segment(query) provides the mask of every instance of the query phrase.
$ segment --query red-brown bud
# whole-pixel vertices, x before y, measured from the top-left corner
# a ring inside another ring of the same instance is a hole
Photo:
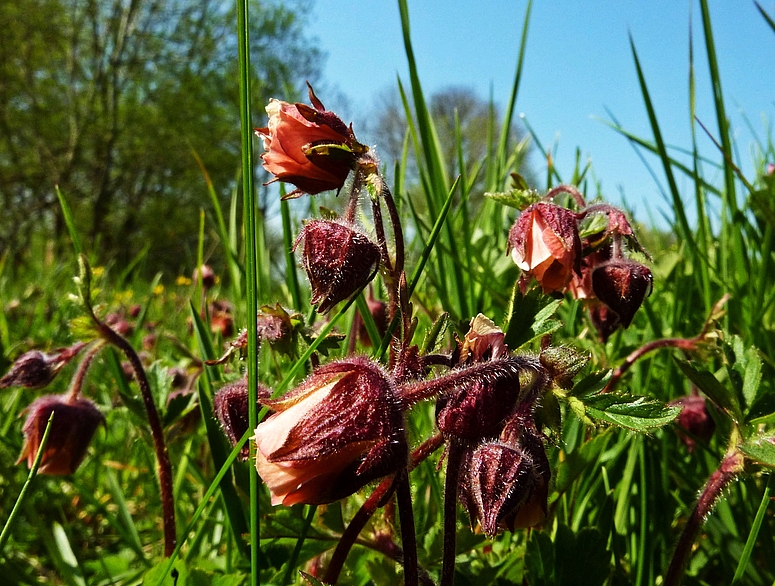
[[[73,474],[84,458],[89,444],[98,426],[104,422],[104,417],[94,403],[86,399],[80,398],[74,400],[62,395],[49,395],[37,399],[27,408],[28,416],[22,429],[25,437],[23,448],[17,463],[27,460],[28,467],[32,467],[51,413],[55,414],[39,470],[40,474],[59,475]]]
[[[523,271],[521,286],[526,288],[531,276],[535,277],[545,293],[561,291],[570,283],[574,273],[580,274],[581,246],[576,216],[572,211],[552,203],[541,202],[530,206],[521,213],[509,234],[509,247],[513,260]]]
[[[210,266],[205,264],[194,270],[192,277],[193,283],[198,283],[201,274],[202,287],[206,290],[210,289],[217,283],[217,278],[215,273]]]
[[[478,521],[486,535],[493,536],[501,529],[512,530],[534,526],[543,520],[547,511],[548,486],[551,474],[543,442],[529,426],[519,431],[515,439],[513,431],[503,431],[500,441],[482,443],[474,449],[467,451],[463,461],[461,471],[460,497],[472,521]]]
[[[375,275],[380,262],[380,249],[366,235],[346,224],[334,221],[322,220],[313,220],[306,224],[296,242],[296,247],[303,240],[302,264],[308,276],[313,294],[311,300],[312,305],[319,304],[318,309],[319,313],[326,313],[338,303],[348,298],[354,293],[367,285]]]
[[[213,411],[232,447],[236,445],[249,428],[249,409],[248,405],[249,397],[247,385],[247,379],[244,378],[223,387],[215,394],[213,402]],[[270,399],[270,390],[259,384],[258,393],[259,400]],[[247,460],[249,456],[249,446],[246,442],[241,450],[240,459]]]
[[[594,269],[592,273],[592,286],[597,298],[618,315],[621,324],[625,329],[629,326],[644,300],[651,292],[653,284],[653,278],[650,270],[645,266],[639,263],[624,259],[614,259]]]
[[[521,397],[520,388],[520,375],[521,365],[518,358],[514,357],[477,364],[448,374],[431,382],[443,389],[437,402],[436,419],[439,430],[447,437],[473,441],[483,438],[497,436],[505,420],[513,414]]]
[[[78,354],[85,344],[80,342],[68,348],[58,350],[51,354],[46,354],[37,350],[29,351],[17,358],[7,373],[0,380],[0,388],[19,386],[31,389],[43,388],[52,382],[61,369]]]
[[[403,428],[403,417],[392,379],[379,365],[364,358],[352,358],[330,363],[315,370],[306,381],[280,399],[260,401],[277,412],[260,423],[255,432],[257,470],[271,492],[273,504],[291,505],[296,503],[319,504],[332,502],[351,494],[369,482],[398,470],[406,461],[408,449]]]
[[[315,194],[328,190],[340,190],[360,153],[365,153],[369,149],[356,141],[353,131],[334,113],[326,110],[309,85],[309,96],[313,107],[298,103],[293,104],[272,99],[266,109],[269,118],[267,127],[256,129],[256,133],[263,139],[265,152],[262,156],[264,168],[278,180],[291,183],[298,188],[285,197],[297,197],[302,193]]]
[[[676,405],[682,408],[681,412],[676,420],[679,430],[685,430],[688,434],[679,432],[679,435],[691,454],[694,450],[696,438],[706,443],[710,441],[715,430],[715,422],[708,411],[706,398],[694,393],[671,402],[671,405]]]

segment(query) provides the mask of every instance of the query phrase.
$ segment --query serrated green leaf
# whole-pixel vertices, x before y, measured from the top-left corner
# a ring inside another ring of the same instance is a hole
[[[756,348],[751,346],[745,353],[746,362],[743,377],[742,393],[748,406],[751,406],[758,398],[761,379],[762,361]]]
[[[670,406],[658,401],[641,396],[625,394],[616,392],[609,392],[585,397],[584,402],[586,413],[591,418],[637,432],[646,432],[665,425],[675,419],[680,413],[680,407]]]
[[[325,586],[325,584],[315,577],[305,572],[300,570],[299,572],[301,576],[305,581],[312,586]]]
[[[744,455],[753,460],[763,465],[771,468],[775,468],[775,437],[771,436],[764,437],[760,436],[743,443],[740,448]]]
[[[719,407],[728,413],[739,423],[742,419],[742,415],[740,405],[734,392],[720,383],[716,377],[711,372],[703,370],[699,370],[688,361],[676,357],[675,360],[682,372]]]

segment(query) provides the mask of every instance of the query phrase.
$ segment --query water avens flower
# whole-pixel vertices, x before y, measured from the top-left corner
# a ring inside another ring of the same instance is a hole
[[[277,412],[258,425],[253,438],[256,444],[256,469],[270,490],[273,504],[320,504],[332,502],[353,493],[370,481],[397,471],[406,461],[408,449],[403,428],[403,417],[393,381],[379,365],[365,358],[355,357],[325,365],[317,369],[298,387],[279,399],[260,401]]]
[[[19,386],[31,389],[43,388],[52,382],[61,369],[76,356],[85,347],[84,343],[79,342],[70,347],[58,350],[51,354],[47,354],[37,350],[32,350],[23,354],[16,359],[7,373],[0,380],[0,388]]]
[[[256,133],[263,139],[265,152],[262,156],[264,169],[275,176],[275,180],[292,183],[298,188],[287,195],[285,199],[299,196],[303,193],[316,194],[324,191],[341,189],[350,171],[354,167],[357,156],[368,151],[367,147],[357,142],[351,126],[347,126],[335,113],[327,111],[308,83],[311,106],[299,103],[292,104],[272,98],[266,109],[269,118],[267,127],[256,129]]]
[[[48,395],[35,400],[27,409],[28,415],[23,427],[24,443],[17,463],[27,460],[28,467],[32,467],[51,413],[54,413],[51,429],[38,473],[52,475],[66,475],[74,473],[84,458],[90,442],[98,426],[105,421],[103,415],[93,402],[82,398],[73,398],[63,395]]]
[[[618,315],[621,325],[625,328],[629,326],[644,300],[651,292],[653,284],[653,278],[651,272],[646,266],[636,262],[624,259],[614,259],[594,269],[592,273],[592,284],[596,297],[610,309]]]
[[[302,253],[302,264],[308,276],[312,291],[311,304],[319,304],[317,312],[326,313],[338,303],[348,298],[354,293],[367,285],[374,277],[378,268],[381,256],[379,247],[364,234],[354,227],[342,222],[327,220],[312,220],[305,225],[296,242],[297,247],[303,240]]]
[[[521,213],[509,233],[509,248],[513,261],[524,271],[520,281],[522,289],[526,289],[531,277],[535,277],[545,293],[562,291],[570,282],[574,274],[580,275],[581,245],[576,216],[572,211],[552,203],[540,202],[530,206]]]

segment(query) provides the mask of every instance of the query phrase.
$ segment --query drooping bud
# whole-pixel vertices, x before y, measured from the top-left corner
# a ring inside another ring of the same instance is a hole
[[[262,156],[264,168],[278,180],[291,183],[298,188],[284,198],[297,197],[303,193],[316,194],[324,191],[341,189],[350,171],[354,167],[357,156],[368,151],[368,147],[357,142],[351,126],[349,127],[333,112],[327,111],[308,84],[310,101],[314,107],[298,103],[293,104],[272,99],[266,109],[269,118],[267,127],[256,129],[256,133],[263,139],[265,152]]]
[[[73,474],[84,458],[89,444],[98,426],[104,422],[104,417],[94,403],[86,399],[80,398],[74,400],[62,395],[48,395],[35,400],[27,409],[28,415],[23,427],[24,443],[17,463],[27,460],[28,467],[32,467],[51,413],[55,413],[39,470],[40,474],[59,475]]]
[[[313,220],[306,224],[296,242],[295,247],[303,240],[302,264],[308,276],[313,294],[311,300],[312,305],[319,304],[318,309],[319,313],[326,313],[338,303],[348,298],[354,293],[367,285],[375,275],[380,262],[380,249],[363,233],[344,223],[326,220]]]
[[[212,288],[217,283],[217,277],[215,273],[209,265],[203,264],[202,266],[194,270],[192,277],[193,283],[198,283],[201,275],[202,286],[206,291]]]
[[[378,364],[364,358],[351,358],[322,366],[313,372],[304,383],[280,399],[260,401],[277,412],[260,423],[255,432],[257,470],[272,494],[272,503],[290,505],[298,503],[317,504],[329,503],[349,495],[376,478],[392,473],[405,463],[408,449],[403,427],[403,417],[393,381]]]
[[[682,409],[676,421],[679,428],[679,434],[682,440],[687,447],[690,454],[694,450],[696,443],[694,437],[706,443],[710,441],[715,430],[715,422],[708,411],[706,398],[694,393],[671,402],[670,404],[680,406]],[[681,430],[689,433],[682,433]]]
[[[650,270],[642,264],[627,259],[614,259],[609,262],[599,266],[592,272],[592,286],[597,298],[618,315],[621,324],[625,329],[629,326],[644,300],[651,292],[653,284],[653,278]]]
[[[40,389],[51,383],[62,368],[76,356],[86,344],[80,342],[70,347],[58,350],[51,354],[47,354],[37,350],[28,351],[17,358],[7,373],[0,380],[0,388],[19,386],[31,389]]]
[[[505,420],[513,414],[521,397],[520,388],[520,376],[521,364],[517,356],[473,365],[421,384],[435,384],[442,389],[436,407],[436,419],[439,430],[447,437],[472,441],[487,437],[492,437],[498,434]]]
[[[460,497],[472,521],[478,521],[485,533],[492,537],[501,529],[512,530],[534,526],[542,521],[546,514],[548,489],[550,474],[549,464],[542,441],[529,426],[516,431],[507,426],[499,441],[484,442],[468,452],[464,458],[461,470]],[[522,422],[515,424],[521,427]]]
[[[568,285],[574,274],[580,274],[581,246],[576,216],[572,211],[552,203],[541,202],[530,206],[521,213],[509,234],[509,249],[515,263],[523,270],[520,286],[526,290],[530,277],[535,277],[545,293],[561,291]]]
[[[213,401],[213,411],[232,447],[236,446],[239,441],[249,428],[249,397],[247,383],[247,379],[243,378],[220,389],[215,395]],[[258,393],[259,400],[268,399],[270,395],[269,389],[259,384]],[[249,456],[249,446],[246,442],[242,448],[239,456],[241,460],[247,460]]]

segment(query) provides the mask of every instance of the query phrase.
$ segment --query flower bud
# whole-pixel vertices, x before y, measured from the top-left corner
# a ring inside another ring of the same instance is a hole
[[[243,378],[220,389],[215,395],[213,401],[213,411],[232,447],[236,446],[239,441],[249,428],[249,415],[247,379]],[[258,393],[258,400],[270,398],[270,390],[259,384]],[[246,442],[241,450],[240,459],[247,460],[249,456],[249,446]]]
[[[679,429],[679,435],[691,454],[696,444],[694,438],[696,438],[706,443],[710,441],[715,430],[715,422],[708,411],[706,398],[694,393],[671,402],[671,405],[675,405],[680,406],[682,410],[676,421]],[[682,433],[680,430],[684,430],[690,434]]]
[[[37,350],[29,351],[17,358],[7,373],[0,380],[0,388],[19,386],[31,389],[43,388],[52,382],[61,369],[78,354],[85,344],[80,342],[68,348],[61,349],[52,354],[46,354]]]
[[[213,270],[209,265],[203,264],[202,266],[194,270],[192,277],[193,283],[198,283],[201,274],[202,285],[205,290],[211,289],[217,283],[217,278]]]
[[[533,275],[541,286],[544,293],[562,291],[570,282],[574,273],[580,274],[581,246],[576,216],[572,211],[552,203],[541,202],[530,206],[521,213],[509,234],[509,247],[513,260],[522,270],[521,286],[525,288]]]
[[[357,142],[351,126],[349,127],[333,112],[327,111],[308,84],[310,101],[314,107],[299,103],[293,104],[272,99],[266,109],[269,118],[267,127],[255,130],[263,140],[265,152],[262,156],[264,168],[278,180],[291,183],[298,188],[285,197],[298,197],[302,193],[315,194],[328,190],[339,190],[343,185],[358,155],[366,152],[369,148]]]
[[[499,441],[483,443],[467,453],[463,460],[461,473],[460,497],[472,521],[478,521],[486,535],[493,536],[501,529],[512,530],[534,526],[542,521],[546,514],[548,489],[551,474],[543,443],[529,426],[517,434],[517,438],[510,437],[514,433],[506,430]]]
[[[466,334],[460,349],[460,363],[473,363],[499,359],[508,355],[508,348],[505,342],[505,336],[502,330],[490,319],[480,313],[470,321],[470,329]]]
[[[105,421],[102,414],[93,402],[82,398],[73,400],[63,395],[47,395],[36,400],[27,408],[28,416],[22,428],[25,438],[22,450],[17,463],[27,460],[28,467],[32,467],[51,413],[55,414],[38,473],[53,475],[66,475],[74,473],[84,458],[89,444],[99,424]]]
[[[354,293],[367,285],[375,275],[380,262],[380,249],[364,234],[345,224],[327,220],[313,220],[306,224],[296,242],[296,247],[303,240],[302,264],[308,276],[313,294],[311,300],[312,305],[319,304],[317,312],[326,313],[338,303],[348,298]]]
[[[398,470],[406,462],[408,449],[403,427],[403,417],[393,381],[378,364],[364,358],[350,358],[317,368],[304,383],[280,399],[260,401],[277,412],[260,423],[255,432],[257,471],[270,490],[273,504],[291,505],[296,503],[321,504],[332,502],[351,494],[369,482]]]
[[[621,324],[624,328],[628,327],[644,300],[651,292],[653,284],[653,278],[650,270],[645,266],[639,263],[624,259],[615,259],[594,269],[592,273],[592,285],[597,298],[618,315]]]
[[[436,419],[439,430],[447,437],[473,441],[483,438],[497,436],[504,421],[513,414],[520,399],[520,364],[517,358],[507,358],[474,365],[451,373],[432,381],[443,389],[436,406]]]

